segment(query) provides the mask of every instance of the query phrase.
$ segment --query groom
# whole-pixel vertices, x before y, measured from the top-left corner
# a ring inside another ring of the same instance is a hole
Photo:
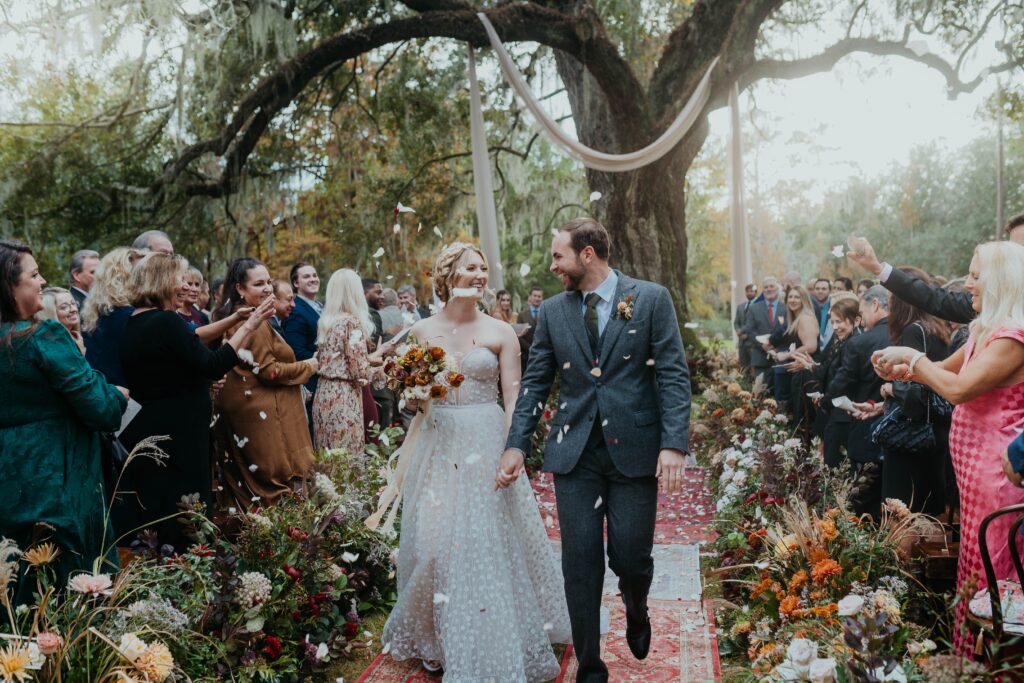
[[[673,305],[668,291],[660,285],[631,278],[609,267],[609,237],[603,225],[590,218],[578,218],[563,225],[552,241],[552,272],[561,277],[566,291],[545,302],[541,308],[529,360],[496,479],[498,487],[510,486],[522,472],[524,456],[556,375],[561,374],[559,409],[552,423],[545,450],[544,471],[553,472],[562,541],[562,565],[575,652],[579,662],[577,681],[607,682],[609,673],[600,656],[600,612],[604,572],[603,524],[607,521],[609,566],[618,577],[627,617],[626,640],[637,659],[646,658],[652,637],[646,602],[653,575],[652,553],[659,481],[666,492],[676,491],[681,484],[687,447],[690,405],[689,376]]]

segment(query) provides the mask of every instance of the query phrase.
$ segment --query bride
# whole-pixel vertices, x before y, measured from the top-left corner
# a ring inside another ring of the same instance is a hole
[[[555,678],[561,669],[550,644],[570,642],[570,630],[562,577],[526,476],[507,489],[495,490],[495,477],[515,403],[521,374],[519,340],[511,326],[477,310],[488,281],[488,265],[482,252],[471,244],[455,243],[442,250],[433,269],[435,291],[446,305],[440,313],[416,323],[409,334],[454,355],[466,380],[445,398],[433,401],[419,427],[420,434],[410,433],[406,443],[412,445],[405,477],[398,562],[398,600],[383,630],[381,641],[394,659],[420,658],[428,671],[438,673],[443,667],[445,683],[537,683]],[[499,378],[504,410],[498,405]]]

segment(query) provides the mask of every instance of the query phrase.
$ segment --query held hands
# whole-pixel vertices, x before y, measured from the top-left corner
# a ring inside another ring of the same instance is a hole
[[[686,457],[683,452],[673,449],[660,449],[656,472],[662,492],[667,493],[674,493],[681,488],[686,467]]]
[[[872,401],[861,403],[853,403],[856,412],[852,413],[854,417],[860,420],[867,420],[872,419],[880,415],[884,412],[884,402],[876,403]]]
[[[889,347],[873,353],[871,359],[876,373],[883,379],[889,381],[905,379],[909,371],[909,364],[916,350],[908,347]]]
[[[503,455],[499,462],[495,484],[495,490],[506,488],[512,485],[518,478],[524,468],[524,456],[522,452],[516,449],[509,449],[505,450]]]

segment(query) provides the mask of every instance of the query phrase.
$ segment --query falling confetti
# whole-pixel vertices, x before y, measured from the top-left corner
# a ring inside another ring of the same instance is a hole
[[[250,390],[246,390],[245,389],[244,394],[247,397],[251,397],[252,393],[252,391]]]
[[[609,422],[608,419],[604,419],[602,422],[602,427],[603,427],[607,426]]]
[[[347,552],[342,552],[341,559],[343,562],[351,564],[357,561],[360,555]]]
[[[558,431],[556,439],[556,443],[560,444],[562,441],[564,436],[564,432],[562,431]]]
[[[266,412],[265,411],[261,411],[260,410],[259,415],[262,420],[266,420],[267,418],[268,417]]]
[[[249,441],[248,437],[240,437],[236,435],[233,435],[238,448],[243,448]]]
[[[395,223],[393,226],[393,234],[397,234],[401,231],[401,227],[399,223]]]
[[[599,509],[603,501],[601,496],[598,496],[596,500],[594,505],[594,509]]]
[[[258,469],[258,465],[256,464],[252,464],[247,468],[252,472],[256,472]]]
[[[590,194],[589,201],[593,202],[597,201],[601,199],[603,195],[600,191],[595,191]]]
[[[528,263],[523,262],[520,266],[519,271],[520,276],[524,278],[530,274],[531,268]]]
[[[438,592],[434,594],[433,599],[434,604],[436,605],[449,602],[449,597],[443,593]]]
[[[652,368],[655,364],[655,359],[652,358],[647,360],[646,363],[647,366],[652,366]]]
[[[567,361],[563,364],[562,368],[565,370],[570,369],[571,363],[568,361]]]
[[[631,355],[624,355],[623,358],[623,360],[629,360],[631,357]]]
[[[399,213],[415,213],[415,211],[412,207],[405,206],[400,202],[398,202],[396,209]]]
[[[238,350],[236,354],[240,360],[250,365],[254,365],[254,357],[251,350],[243,348]]]
[[[553,628],[553,624],[550,622],[546,622],[543,626],[543,630],[547,632],[547,631],[551,631]]]
[[[433,229],[434,235],[435,233],[438,237],[443,239],[443,235],[439,227],[435,226]]]
[[[379,247],[374,253],[371,258],[378,259],[385,253],[385,249],[383,247]]]
[[[234,507],[228,507],[228,510],[229,514],[233,515],[236,514],[236,508]]]
[[[697,329],[699,326],[699,324],[695,322],[686,322],[685,324],[684,322],[684,327],[690,329]]]
[[[602,373],[601,369],[598,367],[594,367],[589,373],[595,377],[600,377]]]
[[[837,245],[832,248],[831,255],[836,258],[842,258],[844,255],[844,250],[843,245]]]

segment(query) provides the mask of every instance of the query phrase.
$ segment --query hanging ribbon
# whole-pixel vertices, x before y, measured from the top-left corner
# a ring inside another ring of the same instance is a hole
[[[500,246],[487,142],[483,119],[481,98],[477,76],[474,49],[469,46],[469,59],[471,144],[477,219],[482,249],[492,267],[489,274],[489,286],[496,290],[504,289],[503,274],[500,257]]]
[[[588,168],[604,171],[619,172],[637,169],[655,162],[673,149],[689,131],[699,118],[710,97],[710,77],[718,61],[717,56],[711,63],[689,100],[674,120],[659,138],[642,149],[624,154],[609,154],[592,149],[571,138],[544,110],[534,96],[524,78],[507,52],[488,18],[482,13],[478,13],[496,55],[505,78],[552,141]]]
[[[394,523],[400,507],[405,478],[413,458],[418,451],[429,456],[436,443],[437,435],[432,416],[431,403],[427,402],[426,408],[414,417],[402,446],[391,455],[385,468],[387,485],[380,496],[377,510],[364,522],[370,530],[377,530],[383,517],[387,515],[385,522],[379,530],[382,534],[390,536],[394,534]]]

